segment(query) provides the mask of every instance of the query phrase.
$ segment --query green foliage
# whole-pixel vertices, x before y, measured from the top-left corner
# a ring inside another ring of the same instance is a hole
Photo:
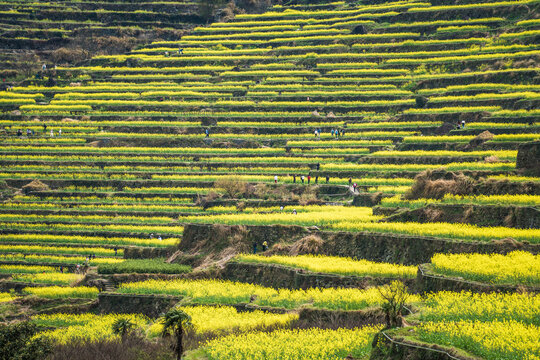
[[[167,336],[172,332],[176,338],[176,342],[172,346],[177,356],[177,360],[180,360],[183,354],[184,350],[183,341],[184,333],[185,329],[192,326],[191,320],[191,316],[182,310],[177,308],[175,308],[168,311],[163,317],[163,330],[162,335]]]
[[[130,319],[126,318],[118,318],[112,325],[112,329],[114,334],[120,335],[122,338],[126,336],[135,326],[135,325]]]
[[[0,360],[25,360],[44,359],[52,350],[52,346],[50,342],[46,340],[34,337],[37,331],[36,325],[30,322],[21,322],[10,325],[0,325]]]
[[[108,264],[103,264],[98,266],[98,273],[103,274],[128,273],[151,273],[174,274],[179,274],[191,272],[191,267],[186,265],[165,263],[163,258],[159,258],[157,259],[145,259],[141,260],[137,259],[132,259],[126,260],[120,263]]]

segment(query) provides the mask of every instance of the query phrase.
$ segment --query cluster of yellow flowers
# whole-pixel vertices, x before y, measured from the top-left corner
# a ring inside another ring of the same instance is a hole
[[[297,214],[292,214],[292,209],[282,213],[264,214],[255,213],[249,214],[244,214],[240,213],[227,215],[189,216],[182,218],[183,223],[215,223],[232,224],[257,225],[280,224],[309,226],[313,225],[318,226],[329,226],[349,221],[362,222],[367,222],[380,219],[382,217],[372,215],[372,209],[364,207],[324,206],[303,206],[304,212],[297,212]]]
[[[496,254],[437,254],[432,257],[432,270],[437,273],[450,276],[458,276],[468,280],[500,284],[520,284],[534,286],[540,286],[540,255],[534,255],[528,252],[520,251],[515,251],[506,255]]]
[[[98,289],[94,287],[69,287],[51,286],[49,287],[27,287],[22,290],[24,294],[34,295],[38,297],[51,299],[66,298],[88,298],[90,299],[97,298],[98,293]]]
[[[351,355],[355,358],[366,358],[370,354],[372,337],[382,327],[364,327],[364,328],[330,330],[329,329],[279,330],[271,332],[253,332],[219,338],[209,342],[202,349],[210,360],[263,359],[273,360],[284,359],[339,360]]]
[[[32,319],[37,325],[45,327],[58,327],[58,329],[41,332],[38,336],[49,339],[58,344],[69,344],[76,340],[86,342],[94,342],[114,338],[118,336],[113,333],[112,326],[117,319],[125,319],[134,324],[136,328],[144,330],[149,320],[145,317],[141,315],[122,314],[98,315],[86,313],[88,314],[65,314],[37,315]]]
[[[417,327],[419,338],[423,341],[456,347],[467,351],[486,360],[537,360],[539,351],[538,339],[540,339],[540,330],[538,326],[529,325],[514,321],[500,321],[486,322],[470,320],[466,321],[427,322]]]
[[[9,302],[15,299],[16,297],[9,293],[6,293],[0,292],[0,304],[2,303]]]
[[[380,263],[364,260],[354,260],[350,258],[327,256],[300,255],[296,256],[281,256],[277,255],[269,256],[264,256],[245,254],[236,257],[236,261],[252,263],[263,263],[283,265],[291,267],[304,269],[315,272],[324,273],[329,273],[342,275],[359,276],[391,277],[398,278],[412,278],[416,277],[417,270],[415,266],[407,266],[384,263]]]
[[[540,242],[540,229],[520,229],[504,227],[482,227],[474,225],[455,223],[423,223],[409,222],[403,223],[399,222],[387,223],[374,223],[358,221],[354,222],[345,220],[332,225],[332,228],[337,230],[354,231],[381,232],[443,238],[458,239],[468,241],[476,240],[479,241],[488,241],[495,239],[512,238],[519,241],[528,241],[532,243],[536,243]]]
[[[416,328],[416,333],[420,340],[459,348],[479,357],[490,360],[539,359],[540,345],[538,341],[540,337],[540,296],[533,294],[503,294],[497,293],[485,294],[440,292],[426,296],[424,304],[420,305],[421,313],[417,316],[422,322]]]
[[[186,297],[192,304],[233,304],[249,302],[251,297],[255,295],[254,305],[291,309],[295,309],[307,304],[317,308],[339,310],[358,310],[380,305],[383,301],[378,288],[371,288],[364,290],[352,288],[313,288],[305,290],[274,289],[257,285],[216,280],[203,280],[189,281],[180,279],[168,281],[162,280],[150,280],[139,282],[121,284],[118,290],[119,293],[130,294],[163,294]],[[408,301],[413,302],[420,301],[418,296],[411,295]]]
[[[238,312],[236,308],[227,306],[188,306],[179,308],[191,317],[191,322],[193,327],[193,331],[199,334],[208,333],[219,335],[223,335],[232,332],[258,330],[281,327],[287,327],[294,321],[298,319],[298,314],[292,313],[279,314],[266,312],[258,310],[250,312]],[[148,328],[148,334],[151,338],[157,336],[162,332],[163,326],[162,322],[158,321]]]

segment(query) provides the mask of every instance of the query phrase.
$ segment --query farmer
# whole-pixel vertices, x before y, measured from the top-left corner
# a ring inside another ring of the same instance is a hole
[[[274,177],[274,182],[276,185],[278,181],[278,177],[276,174]]]
[[[268,245],[267,241],[264,241],[262,245],[263,252],[268,250]]]

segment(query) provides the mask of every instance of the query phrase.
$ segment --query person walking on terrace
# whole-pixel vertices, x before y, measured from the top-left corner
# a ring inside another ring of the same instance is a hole
[[[257,252],[257,243],[255,242],[254,241],[252,245],[253,247],[253,254],[256,254]]]
[[[262,245],[262,249],[264,253],[266,251],[268,250],[268,245],[267,241],[264,241]]]
[[[277,184],[278,182],[278,177],[276,174],[274,177],[274,183]]]

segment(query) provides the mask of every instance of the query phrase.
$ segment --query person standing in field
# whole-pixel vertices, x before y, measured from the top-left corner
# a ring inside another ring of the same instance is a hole
[[[278,182],[278,177],[276,174],[274,177],[274,183],[277,184]]]

